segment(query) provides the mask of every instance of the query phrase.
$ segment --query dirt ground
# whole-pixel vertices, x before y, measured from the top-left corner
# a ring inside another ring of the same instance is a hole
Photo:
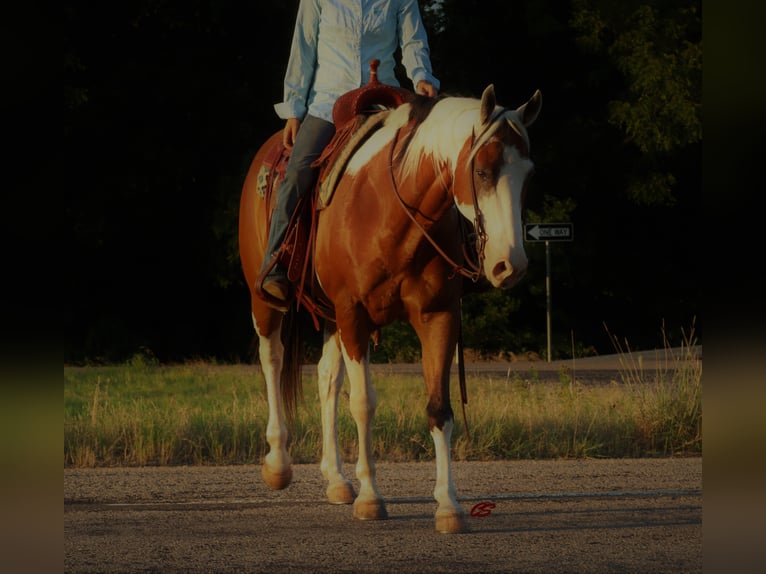
[[[434,463],[379,463],[378,484],[388,506],[388,521],[354,521],[349,505],[329,505],[324,497],[324,483],[317,465],[296,465],[292,485],[283,491],[270,491],[260,480],[260,466],[64,469],[64,572],[254,572],[397,572],[401,573],[470,572],[592,572],[681,573],[702,571],[702,458],[660,459],[458,462],[452,466],[462,506],[469,514],[470,533],[451,535],[434,532]],[[353,466],[347,467],[347,476],[354,477]]]

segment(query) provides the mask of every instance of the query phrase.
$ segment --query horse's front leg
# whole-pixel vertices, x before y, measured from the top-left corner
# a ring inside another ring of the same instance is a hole
[[[363,520],[371,520],[384,519],[388,517],[385,504],[377,489],[375,473],[375,464],[372,452],[372,427],[377,401],[377,396],[372,384],[369,366],[369,351],[368,347],[361,358],[353,359],[349,357],[346,347],[342,346],[343,353],[350,384],[350,411],[357,425],[358,437],[358,461],[356,467],[356,475],[360,482],[360,491],[354,503],[353,517]]]
[[[449,533],[460,533],[468,530],[465,513],[457,500],[457,492],[452,480],[450,455],[451,435],[453,424],[452,418],[447,418],[443,423],[440,429],[438,423],[432,424],[430,432],[434,443],[436,459],[436,485],[434,491],[434,497],[438,504],[435,516],[435,528],[438,532]],[[432,419],[431,413],[428,421]]]
[[[337,414],[338,400],[343,381],[343,359],[335,330],[326,327],[324,333],[324,340],[321,359],[318,364],[318,386],[321,408],[323,443],[321,464],[320,468],[323,475],[328,482],[326,494],[330,503],[337,504],[348,504],[353,502],[356,496],[352,484],[347,480],[342,471],[341,459],[338,447]]]
[[[265,457],[262,469],[262,477],[265,483],[272,489],[282,489],[287,487],[292,480],[291,458],[287,450],[288,432],[283,399],[280,390],[280,382],[284,356],[284,347],[281,341],[279,323],[277,327],[261,325],[260,330],[258,322],[254,319],[255,327],[259,337],[259,357],[266,385],[269,414],[266,432],[266,437],[270,450]]]
[[[434,443],[436,463],[436,483],[434,491],[434,497],[438,504],[435,516],[435,528],[438,532],[449,533],[466,532],[468,528],[465,512],[457,500],[457,491],[452,479],[451,466],[451,438],[454,416],[451,406],[449,379],[451,363],[457,338],[457,324],[453,315],[447,313],[436,316],[430,316],[415,327],[422,344],[422,363],[428,398],[427,412],[430,432]]]

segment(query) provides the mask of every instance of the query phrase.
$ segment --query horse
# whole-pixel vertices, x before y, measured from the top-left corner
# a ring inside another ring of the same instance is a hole
[[[387,519],[386,505],[376,483],[371,430],[377,402],[370,369],[370,345],[379,338],[382,327],[397,321],[409,321],[420,341],[428,423],[435,450],[435,530],[449,534],[470,530],[452,478],[450,450],[454,416],[450,398],[449,373],[459,342],[461,298],[476,285],[509,290],[524,276],[528,263],[523,244],[522,212],[528,179],[533,172],[527,128],[538,117],[543,97],[538,89],[526,103],[514,109],[498,106],[493,85],[488,85],[480,98],[458,96],[418,97],[384,111],[380,124],[348,158],[329,203],[314,214],[311,251],[312,279],[330,311],[320,314],[323,325],[323,341],[317,369],[323,436],[320,469],[325,480],[327,501],[336,504],[352,504],[355,520]],[[258,340],[258,354],[265,381],[269,412],[265,436],[269,447],[260,474],[271,489],[287,488],[293,476],[288,448],[288,424],[301,397],[300,357],[290,345],[295,330],[292,317],[302,309],[298,298],[286,314],[264,303],[255,286],[265,254],[269,214],[275,199],[262,192],[266,157],[282,136],[280,132],[273,134],[254,156],[242,188],[239,217],[239,246],[242,269],[250,291],[252,321]],[[355,467],[359,493],[343,473],[338,445],[336,419],[344,371],[350,383],[349,408],[358,431],[358,459]]]

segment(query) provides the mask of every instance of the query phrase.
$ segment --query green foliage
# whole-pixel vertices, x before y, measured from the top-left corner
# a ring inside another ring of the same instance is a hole
[[[409,363],[419,361],[421,356],[421,349],[420,342],[414,330],[410,324],[405,322],[396,322],[384,327],[381,332],[381,337],[380,344],[371,350],[371,361],[375,363]]]
[[[514,315],[519,309],[521,302],[518,298],[514,297],[512,293],[498,290],[492,290],[486,293],[466,297],[463,302],[463,325],[464,347],[479,350],[486,356],[507,357],[509,353],[520,353],[534,348],[528,334],[519,329],[514,319]]]
[[[656,204],[672,202],[675,179],[672,173],[662,171],[659,158],[700,142],[702,138],[702,65],[701,6],[699,0],[660,0],[615,3],[602,0],[576,0],[571,18],[581,46],[586,51],[605,54],[624,79],[624,89],[617,92],[608,105],[608,122],[623,132],[627,142],[637,148],[655,173],[636,177],[629,187],[628,193],[637,203]]]
[[[647,173],[628,182],[626,186],[626,194],[631,198],[638,203],[643,203],[649,205],[659,205],[676,202],[673,198],[673,191],[676,181],[676,177],[671,173],[659,171]]]
[[[542,222],[555,223],[572,221],[573,217],[573,213],[576,207],[576,203],[575,199],[570,197],[562,198],[546,194],[543,198],[543,209],[540,214],[530,208],[525,209],[525,217],[526,221],[541,223]]]
[[[135,353],[127,362],[130,367],[136,369],[145,369],[159,366],[159,362],[150,349],[145,348],[141,348],[139,352]]]

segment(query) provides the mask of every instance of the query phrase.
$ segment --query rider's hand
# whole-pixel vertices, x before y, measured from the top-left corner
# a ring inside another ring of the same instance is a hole
[[[283,130],[283,143],[286,148],[291,149],[294,145],[296,136],[301,123],[301,121],[297,118],[289,118],[286,122],[285,126]]]
[[[416,90],[416,94],[424,95],[432,98],[438,96],[438,91],[429,81],[422,80],[417,83]]]

